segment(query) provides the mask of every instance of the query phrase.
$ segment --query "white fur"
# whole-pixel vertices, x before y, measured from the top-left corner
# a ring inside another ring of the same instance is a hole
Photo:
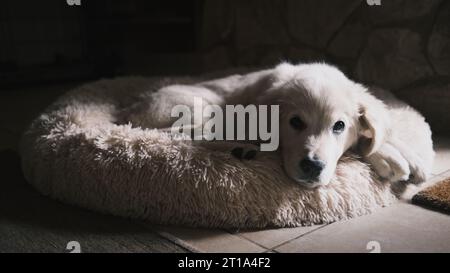
[[[135,124],[151,128],[169,127],[173,121],[167,113],[174,106],[181,103],[192,105],[194,96],[199,97],[212,104],[253,104],[280,105],[281,114],[280,123],[280,136],[283,165],[286,172],[291,178],[308,187],[315,187],[328,184],[335,172],[337,162],[344,153],[351,149],[356,150],[370,163],[380,176],[392,182],[410,179],[414,183],[420,183],[427,179],[431,169],[434,153],[432,148],[431,131],[423,117],[412,108],[397,100],[389,92],[377,89],[370,90],[362,85],[352,81],[336,68],[327,64],[319,63],[294,65],[283,63],[272,69],[241,75],[234,75],[210,81],[187,85],[177,85],[167,86],[154,93],[144,96],[137,104],[141,111],[132,110],[133,115],[124,118]],[[308,156],[318,158],[326,164],[317,181],[312,182],[302,177],[303,173],[299,167],[299,161]],[[289,126],[289,119],[295,115],[300,117],[308,125],[304,131],[298,132]],[[346,128],[341,135],[331,134],[332,125],[339,120],[345,121]]]

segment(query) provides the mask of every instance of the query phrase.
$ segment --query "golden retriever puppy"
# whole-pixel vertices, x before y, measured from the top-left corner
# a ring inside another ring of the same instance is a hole
[[[311,188],[328,184],[333,176],[340,157],[348,150],[356,151],[366,160],[381,177],[393,182],[407,180],[413,183],[419,183],[425,181],[431,170],[434,155],[430,128],[421,115],[409,106],[395,99],[393,95],[386,91],[368,88],[351,80],[335,67],[322,63],[292,65],[288,63],[283,63],[274,68],[242,75],[235,75],[215,80],[185,85],[167,86],[147,96],[143,103],[146,107],[136,107],[142,111],[134,114],[127,119],[142,126],[157,128],[171,127],[175,119],[169,115],[171,108],[181,103],[190,107],[194,107],[193,98],[200,97],[208,104],[215,104],[223,108],[227,105],[279,105],[279,124],[273,128],[279,129],[279,139],[282,162],[287,175],[302,185]],[[205,121],[193,118],[197,124]],[[225,147],[230,147],[229,142],[223,141]]]

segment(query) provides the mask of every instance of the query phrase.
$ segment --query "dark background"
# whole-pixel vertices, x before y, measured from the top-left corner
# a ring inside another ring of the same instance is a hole
[[[373,84],[393,90],[397,95],[423,112],[436,133],[448,133],[450,96],[450,1],[440,0],[381,0],[381,6],[367,4],[367,0],[245,0],[241,1],[215,0],[154,1],[136,0],[125,1],[81,0],[81,5],[68,5],[66,0],[29,1],[19,0],[3,0],[0,9],[0,90],[14,90],[84,81],[130,74],[151,75],[197,74],[239,67],[253,67],[272,66],[284,60],[294,62],[324,61],[337,65],[351,78],[369,85]]]
[[[0,12],[0,35],[1,39],[0,64],[1,86],[8,88],[39,83],[50,83],[58,81],[115,76],[120,74],[145,72],[150,73],[178,72],[184,70],[179,67],[186,65],[185,56],[196,51],[197,22],[200,12],[198,1],[108,1],[104,0],[82,1],[80,6],[69,6],[65,0],[31,1],[2,0]],[[168,63],[161,61],[169,54]]]

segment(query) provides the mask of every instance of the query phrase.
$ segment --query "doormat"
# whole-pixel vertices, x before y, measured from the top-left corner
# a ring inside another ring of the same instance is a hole
[[[450,178],[447,178],[442,181],[435,184],[423,190],[418,193],[412,198],[412,202],[415,204],[435,209],[446,212],[446,213],[450,214]]]

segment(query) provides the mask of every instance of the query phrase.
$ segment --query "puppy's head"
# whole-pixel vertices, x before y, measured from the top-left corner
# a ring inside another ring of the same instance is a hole
[[[275,68],[273,75],[271,88],[266,90],[259,103],[280,105],[280,142],[284,169],[288,176],[308,188],[312,188],[328,184],[334,175],[338,161],[345,151],[357,144],[362,154],[367,155],[372,153],[378,148],[386,133],[386,124],[388,120],[384,104],[368,93],[365,87],[350,80],[340,71],[334,67],[324,64],[311,64],[293,65],[284,63]]]

